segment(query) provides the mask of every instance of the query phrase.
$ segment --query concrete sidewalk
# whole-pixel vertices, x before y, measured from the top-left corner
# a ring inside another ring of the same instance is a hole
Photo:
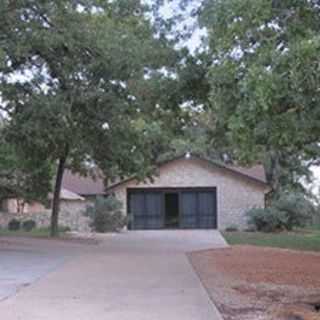
[[[190,320],[221,320],[222,318],[212,303],[185,255],[186,251],[211,247],[220,247],[225,245],[224,241],[218,232],[210,231],[214,235],[200,231],[196,232],[172,231],[161,231],[157,232],[137,232],[105,237],[101,245],[87,249],[81,254],[75,256],[57,270],[49,274],[41,280],[20,292],[15,296],[0,303],[0,313],[2,319],[11,320],[54,320],[58,319],[67,320],[86,320],[91,319],[100,320],[175,320],[179,319]]]

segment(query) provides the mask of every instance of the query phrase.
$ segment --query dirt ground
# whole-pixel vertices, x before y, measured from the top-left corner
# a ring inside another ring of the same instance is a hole
[[[189,257],[191,262],[211,297],[226,320],[320,320],[320,254],[316,253],[297,252],[289,250],[248,246],[234,246],[229,248],[204,251],[191,253]]]

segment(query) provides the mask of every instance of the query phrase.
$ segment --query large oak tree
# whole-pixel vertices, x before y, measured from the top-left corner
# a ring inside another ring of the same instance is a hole
[[[290,182],[299,182],[301,172],[319,158],[320,110],[320,37],[320,12],[319,1],[307,0],[296,1],[286,0],[206,0],[202,9],[201,22],[208,30],[208,52],[211,56],[212,62],[208,75],[211,88],[210,101],[212,112],[215,135],[220,137],[220,143],[231,145],[236,157],[244,162],[263,161],[267,169],[269,181],[276,191],[281,187],[281,180],[291,176]]]
[[[168,71],[175,60],[176,54],[164,38],[156,34],[140,1],[105,1],[83,0],[27,1],[21,0],[13,1],[7,0],[0,3],[0,89],[3,101],[1,108],[5,110],[10,123],[6,133],[6,139],[19,148],[29,160],[36,165],[45,153],[47,160],[56,165],[56,173],[52,211],[51,234],[56,235],[58,231],[59,199],[64,171],[66,167],[85,174],[91,166],[99,166],[105,177],[124,176],[134,174],[142,178],[152,172],[154,159],[152,151],[155,143],[160,144],[166,135],[162,135],[165,124],[159,117],[154,101],[141,101],[141,93],[145,84],[154,76],[165,77],[164,68]]]

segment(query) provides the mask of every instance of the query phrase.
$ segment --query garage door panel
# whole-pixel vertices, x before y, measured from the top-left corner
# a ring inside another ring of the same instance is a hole
[[[162,200],[161,193],[154,193],[150,192],[145,194],[145,200],[147,219],[146,217],[145,229],[159,229],[163,228],[162,207]]]
[[[157,193],[146,193],[145,196],[145,206],[146,214],[151,217],[160,217],[161,215],[161,206],[162,208],[161,202],[162,204],[161,194]]]
[[[200,217],[199,222],[199,228],[203,229],[210,228],[215,228],[216,223],[215,222],[215,218],[213,217]]]
[[[197,193],[195,192],[182,192],[181,195],[181,199],[180,204],[181,202],[180,223],[180,227],[183,228],[196,228],[198,223],[198,214]]]
[[[196,216],[185,216],[181,218],[181,220],[180,227],[186,229],[190,229],[197,228],[198,223],[197,220]]]
[[[199,228],[204,229],[211,228],[215,228],[216,224],[216,196],[214,191],[194,191],[190,192],[181,192],[181,212],[180,216],[181,220],[181,228]]]
[[[145,216],[140,217],[136,216],[133,219],[133,229],[140,230],[145,229],[145,227],[146,221]]]
[[[129,199],[130,203],[129,204],[131,217],[132,221],[132,225],[133,229],[139,230],[154,229],[159,229],[163,228],[163,223],[161,199],[161,193],[155,192],[147,192],[134,192],[130,194]]]
[[[139,217],[143,218],[145,214],[144,197],[145,196],[141,193],[132,193],[129,198],[130,204],[130,208],[131,214],[135,216],[135,217]]]
[[[144,224],[144,229],[151,230],[162,229],[163,227],[162,220],[160,220],[156,218],[148,218],[146,221],[145,226]]]
[[[215,201],[216,201],[214,192],[199,192],[198,194],[199,206],[199,215],[198,213],[199,221],[199,228],[214,228],[216,224],[216,205]]]
[[[214,210],[214,205],[213,192],[200,192],[198,193],[199,201],[199,211],[200,215],[211,215]]]
[[[182,208],[183,216],[194,216],[197,212],[197,194],[194,192],[182,192],[181,195],[181,206]]]

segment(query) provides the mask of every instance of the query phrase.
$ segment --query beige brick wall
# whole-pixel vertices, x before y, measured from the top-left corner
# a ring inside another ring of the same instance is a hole
[[[112,190],[117,198],[123,202],[124,206],[124,213],[127,213],[127,188],[134,188],[163,187],[217,187],[217,193],[218,223],[218,228],[222,230],[231,225],[237,225],[241,230],[247,226],[247,220],[245,214],[248,209],[254,207],[264,207],[264,195],[267,190],[267,187],[252,180],[243,177],[239,175],[214,166],[206,161],[198,159],[180,159],[161,166],[159,172],[159,176],[154,178],[154,182],[137,183],[137,181],[133,180],[118,186]]]
[[[10,213],[16,213],[19,211],[18,208],[18,201],[19,201],[21,205],[23,202],[23,200],[15,199],[11,198],[13,199],[9,199],[3,200],[3,201],[1,205],[2,209],[3,210]],[[24,203],[23,208],[23,213],[37,213],[42,212],[46,209],[45,208],[41,203],[37,202],[34,202],[30,203]]]
[[[61,200],[60,205],[59,221],[59,225],[69,227],[72,231],[76,231],[87,232],[91,230],[90,225],[90,219],[84,215],[87,205],[91,204],[91,201],[84,201],[76,200],[72,201],[68,200]],[[10,212],[0,212],[0,228],[7,228],[8,224],[12,219],[16,219],[22,222],[31,219],[35,221],[38,227],[47,227],[50,225],[51,215],[51,210],[45,209],[39,212],[26,212],[22,213]]]

